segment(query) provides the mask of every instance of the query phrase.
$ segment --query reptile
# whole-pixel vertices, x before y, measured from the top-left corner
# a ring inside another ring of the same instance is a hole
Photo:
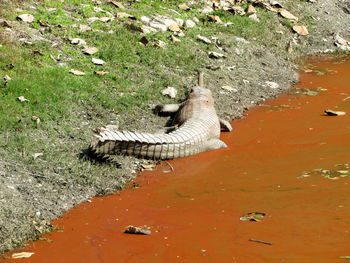
[[[172,159],[190,156],[201,152],[228,147],[225,143],[219,139],[221,128],[230,131],[233,129],[228,121],[220,120],[216,112],[211,90],[204,88],[203,72],[199,72],[198,85],[192,88],[186,100],[180,104],[167,104],[159,106],[159,112],[164,113],[176,113],[173,124],[179,127],[170,133],[155,134],[116,130],[107,128],[94,135],[90,148],[97,156],[108,156],[113,154],[128,155],[132,155],[140,158],[153,159]]]

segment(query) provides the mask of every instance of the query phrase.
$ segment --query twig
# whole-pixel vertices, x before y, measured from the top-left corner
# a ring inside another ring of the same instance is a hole
[[[167,161],[164,162],[167,163],[170,168],[170,170],[167,170],[163,171],[163,173],[174,172],[174,170],[173,166]]]
[[[249,239],[249,241],[260,243],[268,245],[272,245],[272,243],[258,240],[253,239]]]

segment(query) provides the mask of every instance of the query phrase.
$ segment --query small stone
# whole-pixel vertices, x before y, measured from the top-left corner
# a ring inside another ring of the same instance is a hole
[[[125,18],[127,18],[132,20],[136,20],[136,19],[133,15],[123,12],[118,12],[116,16],[118,16],[116,17],[120,19]]]
[[[233,5],[232,10],[235,15],[239,15],[244,16],[246,13],[242,7],[240,6],[234,6]]]
[[[166,49],[167,48],[167,44],[163,41],[162,40],[158,40],[158,42],[154,45],[161,48],[163,49]]]
[[[116,7],[120,9],[125,9],[125,8],[121,2],[116,2],[118,1],[109,0],[111,1],[107,1],[112,4]]]
[[[110,17],[101,17],[100,16],[99,21],[107,23],[105,22],[108,22],[112,20],[112,18]]]
[[[102,76],[107,74],[110,72],[104,71],[95,71],[94,73],[97,75],[98,75]]]
[[[87,22],[90,24],[94,23],[94,22],[99,20],[99,18],[97,17],[91,17],[87,19]]]
[[[150,22],[149,26],[152,28],[156,29],[157,31],[166,32],[167,30],[167,26],[158,22]]]
[[[211,44],[212,43],[211,40],[203,36],[199,35],[197,35],[197,39],[207,44]]]
[[[145,24],[149,24],[151,20],[149,17],[145,16],[141,16],[140,19],[141,22]]]
[[[197,17],[193,17],[193,21],[196,23],[199,23],[199,19]]]
[[[171,36],[171,41],[174,42],[181,42],[181,40],[172,35]]]
[[[252,16],[250,15],[256,14],[256,10],[253,5],[249,5],[246,13],[247,15],[248,16]]]
[[[93,58],[92,58],[92,62],[96,65],[102,65],[106,62],[102,60],[101,59]]]
[[[266,81],[263,85],[264,88],[268,88],[275,89],[279,88],[279,84],[275,82],[270,81]]]
[[[284,9],[283,9],[279,11],[280,15],[283,17],[292,21],[298,22],[298,17],[295,16],[288,11]]]
[[[24,14],[17,16],[17,19],[27,23],[33,23],[34,21],[34,16],[30,14]]]
[[[179,27],[182,27],[184,24],[184,20],[179,18],[175,18],[175,21]]]
[[[188,28],[192,28],[196,26],[195,22],[191,20],[186,20],[185,23],[185,27]]]
[[[257,14],[253,14],[247,17],[249,17],[249,18],[257,22],[260,22],[259,17],[258,19]]]
[[[152,32],[157,32],[157,30],[151,27],[144,25],[142,25],[141,30],[142,28],[142,32],[145,34],[148,34]]]
[[[222,22],[219,16],[213,15],[208,15],[208,19],[210,22],[221,23],[222,23]]]
[[[85,54],[90,55],[96,54],[94,53],[98,52],[98,49],[95,47],[86,47],[81,51]]]
[[[175,98],[177,94],[177,90],[173,87],[169,87],[171,86],[168,87],[165,89],[161,91],[162,95],[166,96],[166,95],[170,97],[171,98]]]
[[[202,10],[201,12],[207,14],[205,13],[210,13],[214,11],[212,7],[210,6],[205,6]]]
[[[91,27],[87,25],[81,24],[79,26],[79,31],[82,32],[90,31],[91,29]]]
[[[293,26],[293,30],[298,34],[304,36],[308,35],[309,34],[307,29],[306,26],[302,26],[304,25],[300,26],[296,25],[297,26]]]
[[[10,81],[12,79],[7,75],[5,75],[3,79],[6,81]]]

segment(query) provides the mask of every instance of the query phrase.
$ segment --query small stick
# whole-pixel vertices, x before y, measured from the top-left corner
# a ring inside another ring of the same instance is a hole
[[[272,245],[272,243],[258,240],[253,239],[249,239],[249,241],[260,243],[268,245]]]
[[[170,168],[173,173],[174,171],[174,169],[172,165],[167,161],[165,161],[168,165]]]

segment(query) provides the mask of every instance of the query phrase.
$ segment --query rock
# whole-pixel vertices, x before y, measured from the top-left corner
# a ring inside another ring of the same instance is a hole
[[[98,52],[98,49],[95,47],[85,47],[82,51],[83,53],[88,55],[92,55]]]
[[[93,58],[92,58],[92,62],[96,65],[102,65],[106,62],[102,60],[101,59]]]
[[[72,69],[70,69],[69,72],[70,73],[77,76],[83,76],[86,74],[83,72],[78,70]]]
[[[151,231],[147,229],[139,227],[134,227],[136,226],[129,225],[124,231],[124,233],[131,234],[135,234],[150,235],[151,233]]]
[[[253,5],[249,5],[246,13],[247,15],[248,16],[252,16],[250,15],[256,14],[256,10]]]
[[[181,30],[177,24],[176,23],[172,23],[174,24],[172,24],[167,28],[171,31],[174,32],[180,32]]]
[[[207,14],[205,13],[210,13],[214,11],[212,7],[208,6],[205,6],[202,10],[201,12]]]
[[[264,88],[268,88],[275,89],[279,88],[279,84],[275,82],[270,81],[267,81],[262,85]]]
[[[91,27],[87,25],[81,24],[79,26],[79,32],[84,32],[92,30],[91,29]]]
[[[196,23],[199,23],[199,19],[197,17],[193,17],[193,21]]]
[[[6,81],[10,81],[12,79],[7,75],[5,75],[3,79]]]
[[[238,90],[230,86],[222,86],[221,88],[227,91],[233,92],[237,92]]]
[[[158,31],[165,32],[167,31],[167,26],[158,22],[153,22],[155,21],[151,22],[150,22],[149,26],[152,28],[153,28]]]
[[[87,22],[90,24],[94,23],[94,22],[99,20],[99,18],[97,17],[89,17],[91,18],[87,18]]]
[[[190,8],[186,3],[182,3],[181,5],[180,3],[178,7],[183,10],[188,11],[190,10]]]
[[[284,9],[283,9],[279,11],[279,14],[283,17],[292,21],[298,22],[298,17],[295,16],[288,11]]]
[[[195,22],[191,20],[186,20],[185,23],[185,28],[192,28],[196,26]]]
[[[34,16],[30,14],[23,14],[18,16],[17,15],[17,19],[24,22],[29,23],[33,23],[34,21]]]
[[[141,22],[148,25],[150,23],[151,19],[149,17],[145,16],[141,16],[140,19]]]
[[[98,75],[102,76],[107,74],[110,72],[104,71],[95,71],[94,73],[97,75]]]
[[[350,49],[350,41],[348,41],[343,38],[338,34],[335,34],[334,37],[335,42],[334,43],[336,46],[345,51],[349,51]]]
[[[71,44],[76,45],[84,45],[82,46],[86,45],[86,41],[82,39],[78,38],[74,38],[70,40]]]
[[[173,24],[177,24],[176,21],[165,16],[159,15],[155,15],[153,18],[154,21],[163,24],[167,27],[168,27]]]
[[[144,25],[141,27],[143,33],[148,34],[152,32],[157,32],[157,30],[151,27]]]
[[[207,44],[211,44],[212,43],[211,40],[203,36],[199,35],[197,35],[197,39]]]
[[[155,47],[156,46],[163,49],[167,49],[167,45],[164,41],[160,40],[159,39],[157,43],[155,43]]]
[[[211,58],[217,58],[215,59],[224,58],[227,57],[223,54],[217,52],[211,51],[209,53],[208,51],[208,56]]]
[[[177,90],[173,87],[169,87],[171,86],[168,87],[165,89],[161,91],[162,95],[166,96],[164,95],[166,95],[170,97],[171,98],[175,98],[177,94]]]
[[[184,24],[184,20],[179,18],[175,18],[175,21],[179,27],[182,27]]]
[[[238,42],[240,42],[246,44],[250,44],[250,42],[243,38],[239,37],[234,37],[234,39]]]
[[[300,26],[296,25],[297,26],[293,26],[293,30],[298,34],[304,36],[308,35],[309,34],[307,29],[306,26],[302,26],[304,25]]]
[[[234,6],[228,10],[232,10],[235,15],[239,15],[244,16],[246,14],[244,10],[241,6]]]
[[[249,17],[249,18],[257,22],[260,22],[259,17],[258,19],[257,14],[253,14],[247,17]]]

